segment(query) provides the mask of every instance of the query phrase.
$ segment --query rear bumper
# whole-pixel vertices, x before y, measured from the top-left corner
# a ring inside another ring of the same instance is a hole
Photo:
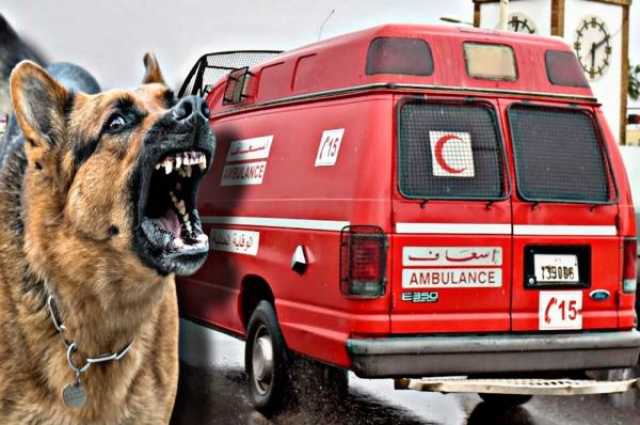
[[[640,331],[563,333],[559,334],[512,334],[394,337],[347,340],[347,349],[352,360],[352,368],[357,375],[363,377],[420,377],[444,375],[490,374],[495,373],[576,370],[629,367],[637,365],[640,352]]]

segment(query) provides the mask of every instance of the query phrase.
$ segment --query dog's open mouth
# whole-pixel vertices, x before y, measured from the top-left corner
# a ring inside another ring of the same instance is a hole
[[[162,157],[153,165],[153,169],[144,186],[139,201],[142,212],[140,226],[146,240],[145,255],[160,272],[167,273],[174,272],[180,275],[192,274],[202,264],[209,250],[208,237],[204,234],[196,206],[196,201],[199,184],[208,167],[208,158],[205,152],[198,150],[172,151]]]

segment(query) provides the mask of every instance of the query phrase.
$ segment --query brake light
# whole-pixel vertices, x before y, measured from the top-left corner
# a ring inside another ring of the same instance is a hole
[[[636,291],[637,279],[637,270],[636,266],[637,256],[637,242],[635,238],[624,239],[623,246],[623,293],[632,293]]]
[[[376,298],[385,294],[386,238],[382,230],[375,226],[346,226],[341,233],[341,259],[340,263],[341,291],[346,297],[371,298]]]

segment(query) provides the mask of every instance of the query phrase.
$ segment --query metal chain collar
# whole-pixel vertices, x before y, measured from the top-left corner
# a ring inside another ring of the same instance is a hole
[[[63,334],[66,328],[59,318],[58,312],[55,301],[52,295],[49,295],[47,299],[47,305],[52,322],[56,330],[62,337],[64,343],[67,348],[67,359],[69,367],[75,372],[77,380],[79,378],[80,374],[85,372],[93,364],[97,364],[112,361],[119,361],[129,352],[133,344],[133,341],[129,342],[124,348],[117,352],[105,354],[101,354],[95,357],[89,357],[85,359],[85,364],[79,367],[75,365],[72,359],[72,355],[77,349],[77,344],[73,341],[68,341]]]

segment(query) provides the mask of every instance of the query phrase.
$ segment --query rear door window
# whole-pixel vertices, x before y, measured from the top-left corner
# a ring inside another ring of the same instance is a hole
[[[578,202],[591,203],[608,203],[611,198],[608,169],[597,125],[589,112],[581,110],[521,105],[514,105],[508,110],[515,160],[518,192],[523,199],[533,201]]]
[[[482,104],[435,103],[416,100],[403,103],[399,108],[398,135],[399,142],[398,155],[399,191],[406,197],[416,199],[500,199],[505,197],[503,151],[494,110],[490,105]]]

